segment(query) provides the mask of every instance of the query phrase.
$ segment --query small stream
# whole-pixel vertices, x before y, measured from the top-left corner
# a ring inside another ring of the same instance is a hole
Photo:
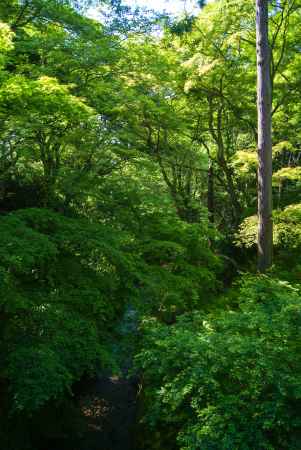
[[[135,446],[134,432],[136,423],[137,401],[136,397],[137,393],[137,389],[136,384],[125,378],[113,377],[101,377],[89,383],[85,388],[80,397],[80,407],[85,423],[85,429],[74,450],[134,450]]]
[[[38,450],[135,450],[135,431],[137,419],[137,405],[138,377],[128,375],[132,365],[135,343],[137,339],[138,319],[134,308],[128,307],[122,319],[116,326],[111,345],[111,350],[120,368],[120,372],[118,375],[106,373],[102,373],[94,379],[82,379],[75,388],[76,419],[76,431],[62,438],[51,441]]]
[[[116,326],[116,336],[112,343],[112,352],[121,370],[121,375],[101,375],[96,379],[85,384],[81,393],[79,400],[81,411],[85,418],[86,429],[79,445],[75,450],[135,450],[135,430],[137,418],[137,403],[138,381],[137,377],[127,375],[132,367],[135,343],[137,336],[138,323],[137,314],[134,308],[128,307],[124,314],[122,319]]]

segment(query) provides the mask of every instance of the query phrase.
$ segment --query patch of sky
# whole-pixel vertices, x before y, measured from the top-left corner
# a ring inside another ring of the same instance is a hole
[[[180,15],[184,13],[191,14],[195,14],[198,12],[199,8],[196,0],[132,0],[124,0],[123,4],[130,7],[134,9],[137,7],[142,8],[155,10],[157,12],[162,13],[164,12],[168,14],[176,15]],[[91,7],[87,12],[87,16],[96,19],[100,17],[101,13],[99,8],[95,7]],[[208,3],[212,2],[216,0],[207,0],[207,4]]]

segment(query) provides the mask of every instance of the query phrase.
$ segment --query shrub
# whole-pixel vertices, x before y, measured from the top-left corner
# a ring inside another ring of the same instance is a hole
[[[153,438],[153,448],[178,448],[182,450],[212,450],[299,449],[301,445],[301,336],[301,300],[300,291],[287,283],[264,276],[246,276],[242,280],[234,296],[238,306],[214,315],[206,315],[199,312],[181,316],[173,326],[167,326],[154,319],[146,320],[143,326],[144,340],[142,348],[136,358],[137,367],[143,372],[144,382],[145,415],[144,419],[150,428],[164,431],[153,435],[158,437],[160,444]],[[164,441],[164,436],[168,436],[168,441]]]
[[[15,212],[0,218],[1,243],[0,250],[0,313],[1,317],[0,332],[1,339],[0,350],[0,377],[9,381],[13,410],[23,410],[28,414],[38,409],[51,399],[59,397],[70,390],[72,384],[86,372],[94,372],[98,366],[107,364],[110,359],[106,343],[109,331],[123,307],[130,282],[129,272],[130,260],[122,249],[121,236],[114,235],[105,227],[79,219],[66,218],[52,211],[32,208]]]

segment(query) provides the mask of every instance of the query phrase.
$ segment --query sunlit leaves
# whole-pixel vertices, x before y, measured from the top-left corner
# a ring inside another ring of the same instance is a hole
[[[13,39],[13,33],[8,25],[0,21],[0,71],[3,67],[5,62],[5,56],[7,52],[13,48],[12,37]]]
[[[281,211],[274,210],[274,241],[276,248],[279,247],[287,251],[290,249],[296,249],[301,247],[301,235],[300,204],[293,204],[288,206]],[[236,238],[237,245],[242,246],[247,248],[255,245],[257,241],[257,216],[246,217],[242,223]]]

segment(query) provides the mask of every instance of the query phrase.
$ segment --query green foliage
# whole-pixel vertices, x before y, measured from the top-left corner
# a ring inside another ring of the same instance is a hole
[[[281,210],[276,210],[274,213],[274,242],[275,246],[285,248],[288,250],[299,248],[301,244],[300,233],[301,235],[301,217],[300,213],[301,209],[301,204],[292,204]],[[257,225],[258,223],[257,216],[253,216],[245,219],[241,225],[237,239],[237,244],[247,247],[251,247],[255,245],[257,240]]]
[[[1,218],[0,227],[3,238],[0,252],[1,282],[1,332],[2,336],[1,349],[1,376],[9,378],[14,408],[20,410],[24,409],[28,412],[38,408],[50,399],[61,395],[69,390],[74,382],[86,372],[93,372],[97,367],[108,363],[110,359],[106,349],[107,333],[122,307],[126,290],[125,286],[130,284],[127,270],[131,264],[130,258],[120,252],[120,245],[105,227],[84,221],[69,219],[47,210],[37,209],[25,209]]]
[[[194,309],[205,308],[213,299],[221,286],[215,275],[222,269],[221,259],[210,250],[210,239],[216,239],[216,233],[203,224],[189,224],[177,219],[174,215],[154,217],[149,215],[145,224],[144,234],[139,244],[138,251],[147,265],[141,278],[143,295],[149,305],[151,311],[159,310],[159,315],[170,318],[182,312]]]
[[[171,320],[175,315],[188,310],[207,307],[213,301],[216,294],[221,288],[221,284],[218,280],[218,274],[222,272],[223,266],[221,259],[215,252],[221,237],[214,228],[208,224],[207,211],[202,209],[201,221],[197,223],[189,223],[179,218],[174,209],[173,202],[164,189],[160,174],[154,165],[143,161],[143,167],[140,163],[124,172],[122,178],[117,174],[106,180],[99,189],[96,201],[101,218],[126,231],[132,238],[130,250],[135,256],[136,265],[135,272],[139,288],[136,292],[137,308],[148,313],[152,312],[161,316],[163,320]]]
[[[6,24],[0,21],[0,69],[2,69],[5,62],[5,56],[7,52],[13,48],[12,41],[13,34],[10,29],[10,27]]]
[[[0,225],[3,242],[0,249],[1,279],[1,312],[4,318],[1,328],[3,337],[2,350],[6,355],[1,364],[1,374],[10,380],[14,408],[29,411],[35,410],[51,398],[55,398],[65,393],[82,374],[110,361],[106,348],[108,332],[130,296],[139,300],[139,307],[145,310],[159,310],[165,320],[172,314],[196,307],[202,307],[218,287],[213,271],[220,264],[209,248],[206,235],[201,236],[199,226],[185,224],[173,217],[165,220],[148,216],[144,229],[144,235],[139,237],[134,245],[130,236],[99,224],[95,225],[85,220],[68,218],[45,209],[25,209],[10,214],[1,218]],[[137,282],[140,287],[138,292],[134,287]]]
[[[212,316],[199,313],[181,316],[173,326],[166,326],[153,319],[147,320],[143,325],[144,338],[142,348],[136,359],[136,364],[143,372],[145,388],[145,421],[152,429],[163,430],[158,435],[160,444],[144,448],[177,448],[191,450],[204,449],[298,449],[301,443],[300,428],[301,371],[300,358],[301,343],[299,330],[301,324],[300,291],[287,283],[265,277],[255,277],[245,276],[236,290],[234,298],[230,298],[233,308]]]
[[[282,182],[286,180],[297,181],[300,183],[301,177],[301,167],[286,167],[281,169],[273,174],[273,180],[276,185],[280,185]]]
[[[263,277],[244,277],[238,285],[229,286],[234,271],[252,265],[257,235],[256,81],[255,20],[254,2],[237,0],[199,1],[200,15],[167,20],[161,33],[135,33],[163,23],[164,18],[126,6],[119,0],[106,0],[96,3],[103,13],[102,23],[85,17],[86,7],[96,4],[91,0],[2,0],[0,6],[0,316],[0,384],[5,386],[6,412],[14,414],[9,429],[14,429],[14,420],[34,420],[51,405],[59,407],[71,391],[75,382],[106,367],[115,370],[115,357],[121,358],[139,345],[135,319],[145,317],[141,327],[142,343],[136,362],[144,380],[145,425],[152,436],[141,444],[141,448],[219,449],[299,449],[300,444],[300,292],[288,283]],[[300,91],[300,0],[270,3],[270,32],[273,99],[273,165],[275,266],[272,272],[282,279],[300,283],[301,220],[300,209],[301,114]],[[113,344],[116,327],[125,310],[136,313],[127,343]],[[30,440],[22,445],[26,450],[34,445]],[[225,294],[220,293],[225,286],[230,290]]]
[[[45,76],[33,81],[20,76],[16,77],[11,77],[7,82],[3,84],[0,93],[1,99],[5,106],[11,110],[16,109],[16,113],[21,116],[20,107],[26,108],[27,120],[36,121],[41,121],[44,127],[49,126],[49,122],[57,122],[62,127],[68,126],[70,120],[83,120],[88,118],[91,113],[91,109],[84,105],[80,99],[69,94],[70,88],[59,84],[56,80]]]

